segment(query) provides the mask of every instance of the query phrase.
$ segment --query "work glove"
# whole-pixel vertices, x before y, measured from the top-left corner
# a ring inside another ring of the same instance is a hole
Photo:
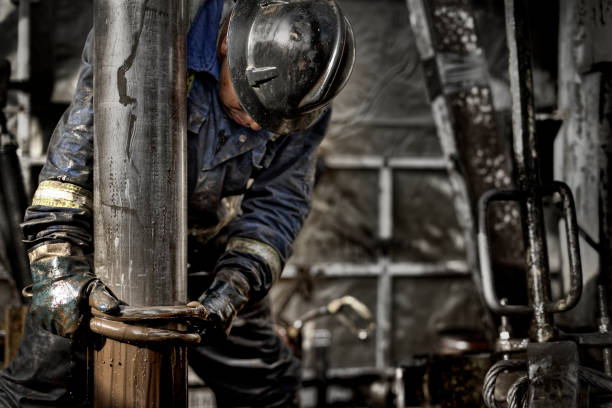
[[[122,302],[91,272],[90,265],[84,257],[76,256],[56,256],[31,263],[31,271],[33,284],[32,288],[33,296],[30,311],[31,315],[45,329],[56,335],[72,338],[88,313],[91,306],[104,313],[111,314],[117,313]]]
[[[237,314],[249,300],[248,293],[248,286],[245,279],[239,276],[240,272],[234,271],[224,271],[219,273],[211,285],[198,300],[209,312],[208,321],[204,330],[206,334],[203,338],[210,336],[212,330],[213,336],[217,334],[229,335],[234,320]],[[238,279],[232,279],[233,274]]]

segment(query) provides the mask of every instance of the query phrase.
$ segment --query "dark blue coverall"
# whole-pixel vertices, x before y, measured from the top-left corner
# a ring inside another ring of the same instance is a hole
[[[329,113],[308,131],[285,136],[245,128],[228,119],[222,110],[217,94],[219,67],[217,55],[217,37],[223,0],[207,0],[200,10],[190,29],[187,46],[190,89],[188,95],[189,284],[190,299],[197,299],[206,289],[217,271],[225,269],[239,270],[249,284],[250,301],[239,314],[227,340],[189,348],[189,363],[213,390],[220,406],[251,407],[288,407],[299,385],[299,364],[275,333],[266,294],[277,279],[291,251],[291,246],[309,211],[312,186],[314,181],[315,151],[323,137],[329,120]],[[84,48],[82,65],[75,97],[56,128],[50,143],[47,162],[40,175],[40,183],[32,204],[26,213],[23,229],[31,260],[39,248],[56,243],[77,247],[86,254],[92,253],[92,215],[85,198],[93,189],[93,100],[92,37],[91,33]],[[0,375],[0,407],[79,407],[84,393],[84,356],[80,345],[43,330],[30,318],[17,357]]]

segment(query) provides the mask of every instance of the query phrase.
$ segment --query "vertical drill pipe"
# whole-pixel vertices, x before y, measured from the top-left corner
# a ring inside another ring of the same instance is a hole
[[[542,199],[540,189],[541,185],[535,135],[535,119],[533,101],[533,87],[531,61],[531,39],[527,22],[527,0],[505,0],[505,7],[507,38],[509,53],[509,67],[512,101],[513,139],[514,160],[518,188],[524,195],[521,205],[523,231],[525,238],[528,273],[527,279],[529,294],[529,303],[534,312],[530,333],[532,340],[543,343],[553,337],[551,314],[546,311],[545,304],[549,302],[551,295],[548,261],[543,219]]]
[[[94,5],[94,224],[95,272],[120,298],[132,306],[178,305],[186,302],[186,64],[185,37],[185,0],[95,0]],[[140,347],[105,339],[103,347],[94,351],[94,408],[116,407],[186,407],[186,351],[184,346]]]

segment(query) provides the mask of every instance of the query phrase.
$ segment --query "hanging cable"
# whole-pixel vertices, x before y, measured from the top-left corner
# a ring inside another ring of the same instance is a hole
[[[495,398],[495,387],[498,375],[505,371],[511,371],[526,370],[526,362],[522,360],[511,359],[509,360],[501,360],[494,364],[488,371],[485,377],[483,388],[483,399],[487,408],[502,408],[500,404],[498,404]]]
[[[509,408],[527,408],[527,394],[529,383],[529,379],[527,375],[524,375],[514,382],[508,391],[506,400]]]

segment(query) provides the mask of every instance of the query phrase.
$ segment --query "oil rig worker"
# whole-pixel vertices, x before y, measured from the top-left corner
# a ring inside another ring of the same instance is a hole
[[[205,342],[189,349],[189,363],[213,390],[219,407],[288,407],[293,403],[299,384],[299,364],[274,331],[267,294],[280,275],[309,209],[314,176],[315,152],[328,127],[330,102],[345,85],[354,64],[354,39],[350,25],[334,0],[237,0],[228,18],[221,22],[223,0],[206,0],[192,23],[187,40],[188,98],[188,150],[189,298],[198,300],[211,312],[222,340]],[[55,129],[32,205],[27,209],[22,226],[31,266],[33,296],[26,331],[15,361],[0,374],[0,404],[4,407],[77,407],[82,404],[85,379],[83,349],[74,335],[82,331],[90,305],[105,313],[116,313],[121,302],[95,275],[91,265],[92,242],[93,138],[93,36],[90,32],[84,49],[79,79],[74,99]],[[254,62],[265,69],[253,69],[246,61]]]

